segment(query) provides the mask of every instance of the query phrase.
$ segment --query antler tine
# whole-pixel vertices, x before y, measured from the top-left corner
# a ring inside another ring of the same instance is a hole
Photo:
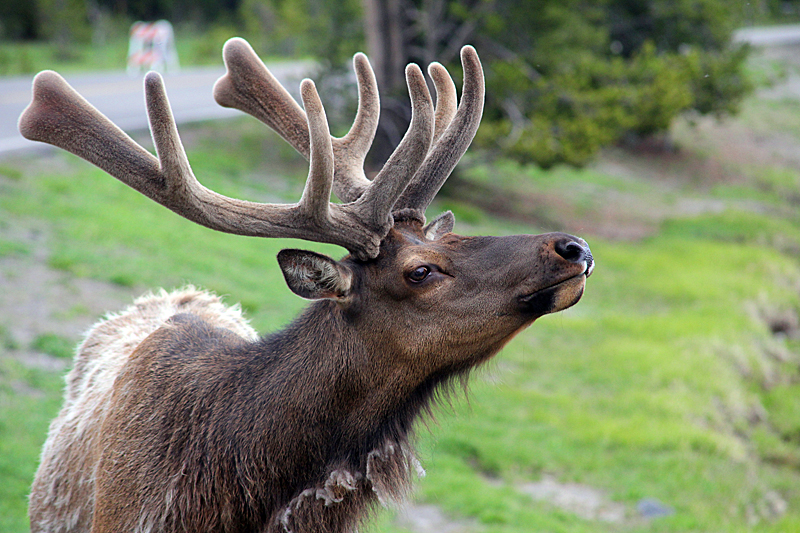
[[[353,65],[357,80],[359,92],[357,113],[350,130],[342,138],[333,138],[333,146],[336,168],[334,183],[334,192],[343,202],[352,202],[359,198],[371,183],[365,176],[364,167],[365,158],[371,146],[378,127],[380,111],[379,93],[376,78],[366,55],[359,52],[353,56]]]
[[[33,80],[32,101],[19,118],[18,127],[22,135],[29,140],[44,142],[59,147],[83,158],[114,176],[132,176],[122,180],[135,189],[149,196],[153,190],[159,188],[159,161],[99,112],[71,87],[60,75],[53,71],[42,71]]]
[[[407,208],[417,210],[422,215],[469,146],[477,131],[482,116],[485,92],[483,70],[477,53],[473,47],[468,45],[461,49],[461,58],[464,71],[464,83],[461,100],[454,117],[447,128],[438,139],[395,206],[395,210]],[[449,104],[442,107],[441,118],[444,123]],[[447,93],[446,83],[440,82],[436,89]]]
[[[457,96],[455,84],[444,66],[437,62],[429,64],[428,71],[429,75],[433,81],[437,97],[435,115],[435,128],[433,142],[434,144],[439,139],[452,121],[456,113],[457,107]]]
[[[372,218],[376,221],[389,218],[396,202],[412,179],[427,155],[434,135],[434,113],[432,100],[422,72],[416,64],[409,64],[406,68],[406,79],[412,106],[412,118],[405,135],[359,200],[359,204],[372,207]]]
[[[240,110],[258,119],[270,127],[307,159],[309,155],[309,135],[305,113],[290,94],[271,73],[257,55],[246,40],[239,38],[230,38],[223,47],[223,58],[228,71],[214,84],[213,95],[219,105]]]
[[[158,176],[149,179],[150,187],[146,190],[135,188],[157,202],[192,221],[213,229],[225,232],[248,235],[260,235],[256,228],[248,228],[247,219],[241,215],[258,205],[225,197],[207,189],[198,182],[192,171],[177,129],[161,76],[155,72],[149,72],[145,77],[144,82],[147,110],[151,133],[160,166]],[[129,185],[140,178],[131,172],[125,172],[120,175],[111,174]],[[227,208],[234,207],[241,208],[235,210],[233,217]]]
[[[301,199],[298,205],[303,219],[307,219],[309,226],[328,228],[334,239],[328,242],[345,242],[353,237],[354,231],[360,235],[358,243],[367,243],[362,249],[347,248],[358,258],[363,260],[375,257],[378,253],[381,239],[391,229],[392,221],[387,212],[376,214],[373,203],[365,203],[359,202],[340,205],[329,203],[334,180],[335,157],[332,142],[336,139],[331,137],[324,109],[314,84],[311,80],[305,79],[301,85],[301,95],[308,119],[308,127],[310,134],[310,165],[308,179]],[[392,203],[397,199],[391,198]]]
[[[324,108],[312,80],[306,79],[301,84],[301,95],[308,119],[308,127],[310,138],[309,175],[299,204],[303,210],[315,224],[321,226],[328,223],[328,213],[333,177],[333,165],[334,159],[329,128]]]

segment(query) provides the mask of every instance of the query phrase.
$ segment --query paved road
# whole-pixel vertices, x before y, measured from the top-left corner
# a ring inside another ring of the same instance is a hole
[[[132,77],[123,72],[65,75],[65,79],[90,102],[126,132],[143,130],[148,127],[144,102],[143,75]],[[223,67],[183,69],[178,73],[164,75],[165,85],[176,120],[179,124],[196,121],[237,116],[240,112],[220,107],[212,98],[212,85],[225,72]],[[0,155],[46,147],[42,144],[24,139],[17,130],[18,117],[30,101],[32,76],[0,79]],[[310,67],[308,63],[293,63],[270,65],[270,70],[291,91],[297,88],[303,75]]]
[[[792,25],[783,25],[764,27],[756,27],[744,28],[737,30],[734,34],[734,40],[743,42],[747,42],[755,46],[778,46],[785,45],[800,44],[800,25],[794,24]]]

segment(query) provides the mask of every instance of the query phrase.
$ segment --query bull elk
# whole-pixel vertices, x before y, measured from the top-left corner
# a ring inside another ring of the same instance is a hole
[[[350,253],[340,261],[310,251],[282,250],[277,258],[289,288],[312,303],[285,330],[259,338],[236,307],[225,307],[216,296],[190,288],[141,296],[131,307],[94,325],[78,349],[67,383],[63,408],[51,426],[32,489],[29,512],[33,532],[352,532],[375,505],[403,498],[419,465],[409,441],[414,421],[429,408],[439,388],[495,355],[513,336],[540,316],[567,308],[579,300],[593,268],[592,254],[583,239],[561,233],[496,237],[465,237],[451,233],[455,219],[449,211],[426,224],[425,210],[472,141],[482,115],[484,95],[483,71],[476,51],[463,47],[464,88],[458,105],[455,85],[443,66],[435,62],[428,67],[438,99],[434,108],[422,71],[412,63],[405,71],[414,114],[408,131],[381,171],[370,181],[362,168],[377,127],[380,103],[374,75],[364,54],[354,55],[360,102],[351,130],[342,138],[332,138],[314,82],[301,82],[302,109],[278,82],[243,39],[228,40],[222,53],[228,70],[213,88],[217,103],[243,111],[266,123],[309,160],[309,175],[299,203],[288,205],[263,204],[229,198],[203,187],[194,177],[177,131],[160,75],[151,72],[144,78],[147,110],[157,157],[142,148],[73,90],[58,74],[45,70],[34,79],[32,101],[18,121],[23,136],[69,150],[190,221],[224,232],[261,237],[291,237],[340,245]],[[333,191],[342,203],[330,202]]]

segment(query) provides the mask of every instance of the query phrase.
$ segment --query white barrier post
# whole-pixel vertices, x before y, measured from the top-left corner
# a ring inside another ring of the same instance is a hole
[[[154,70],[161,72],[174,72],[180,70],[172,25],[167,20],[160,20],[156,22],[136,22],[131,26],[127,66],[128,74],[135,75],[143,71]]]

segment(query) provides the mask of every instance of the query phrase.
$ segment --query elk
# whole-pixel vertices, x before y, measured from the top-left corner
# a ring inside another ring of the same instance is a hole
[[[414,421],[430,409],[438,391],[497,353],[513,336],[541,316],[570,307],[580,299],[595,264],[586,241],[567,234],[465,237],[452,233],[454,217],[449,211],[427,223],[424,212],[475,136],[484,107],[483,71],[476,51],[468,45],[460,52],[465,78],[459,104],[454,83],[442,64],[428,66],[437,99],[435,108],[421,69],[411,63],[405,72],[414,114],[406,134],[380,172],[371,180],[365,176],[364,159],[376,132],[380,104],[374,75],[365,55],[354,55],[360,102],[351,130],[342,138],[332,138],[314,82],[301,82],[302,106],[278,83],[244,39],[228,40],[222,54],[228,71],[213,88],[217,103],[244,111],[268,125],[309,160],[309,174],[298,204],[263,204],[229,198],[204,188],[194,177],[178,134],[160,75],[150,72],[144,79],[149,121],[157,157],[141,147],[77,94],[58,74],[45,70],[34,79],[32,101],[18,121],[23,136],[69,150],[190,221],[224,232],[259,237],[290,237],[339,245],[349,252],[341,261],[311,251],[281,250],[277,259],[291,291],[312,302],[285,330],[259,338],[236,307],[225,306],[217,296],[191,287],[141,296],[130,308],[94,324],[77,350],[73,369],[68,374],[63,408],[51,425],[32,488],[29,512],[33,532],[353,532],[375,506],[403,499],[419,466],[411,443]]]

